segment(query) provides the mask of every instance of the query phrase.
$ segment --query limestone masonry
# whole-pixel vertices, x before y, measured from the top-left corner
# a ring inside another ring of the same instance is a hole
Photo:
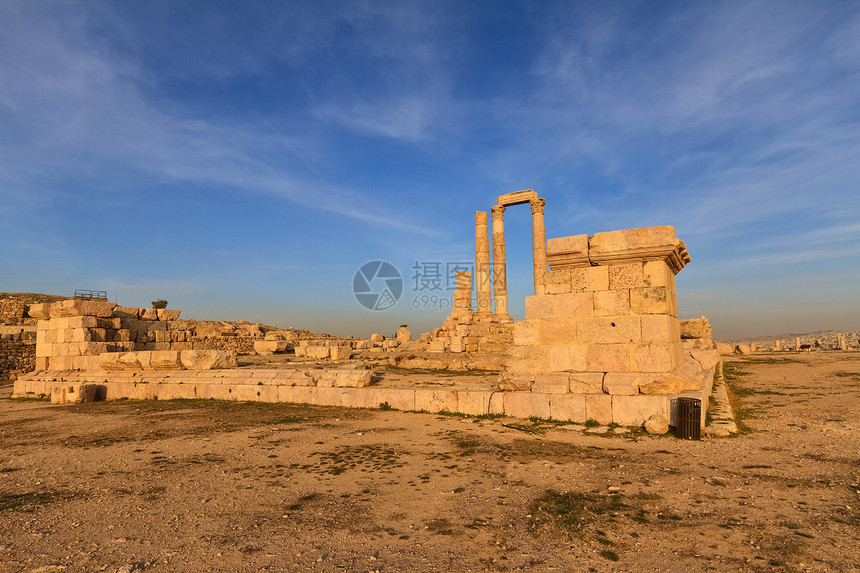
[[[545,239],[545,201],[532,189],[501,195],[489,211],[475,211],[475,273],[458,272],[451,313],[439,328],[414,339],[405,324],[389,339],[377,333],[368,340],[299,336],[286,332],[263,332],[239,346],[222,343],[231,337],[213,337],[210,345],[177,310],[122,307],[106,301],[73,299],[29,306],[29,316],[36,320],[35,373],[17,378],[16,396],[49,395],[59,403],[104,398],[204,398],[300,402],[346,406],[376,407],[383,403],[395,408],[548,418],[661,428],[677,422],[676,398],[699,398],[704,413],[720,365],[707,318],[679,321],[674,277],[691,259],[671,225]],[[525,320],[513,321],[509,313],[504,224],[505,210],[527,204],[531,210],[534,294],[525,298]],[[437,389],[377,386],[375,374],[361,360],[381,354],[389,356],[389,364],[405,368],[426,368],[498,370],[495,384],[485,388],[443,387]],[[268,356],[290,354],[288,367],[259,369],[237,368],[237,354]]]

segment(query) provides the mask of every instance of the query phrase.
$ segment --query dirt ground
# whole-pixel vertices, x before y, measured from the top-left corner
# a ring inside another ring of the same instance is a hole
[[[79,406],[54,406],[41,401],[0,400],[0,572],[97,571],[318,571],[322,572],[549,571],[860,571],[860,353],[818,352],[737,358],[725,370],[736,396],[743,434],[737,437],[694,442],[640,434],[601,436],[547,422],[502,425],[511,421],[375,410],[352,410],[295,405],[201,401],[104,402]]]

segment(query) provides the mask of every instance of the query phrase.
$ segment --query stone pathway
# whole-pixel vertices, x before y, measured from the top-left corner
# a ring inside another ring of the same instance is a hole
[[[738,432],[737,426],[734,420],[734,416],[728,396],[726,385],[722,371],[722,364],[720,364],[715,374],[714,384],[712,392],[713,403],[709,409],[710,418],[710,422],[705,428],[705,435],[712,437],[727,437]]]

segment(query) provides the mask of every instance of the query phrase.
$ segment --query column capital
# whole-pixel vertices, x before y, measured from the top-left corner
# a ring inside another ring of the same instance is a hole
[[[546,200],[543,198],[538,198],[535,200],[529,202],[530,204],[532,214],[544,214]]]
[[[491,211],[493,220],[502,220],[505,210],[506,212],[506,207],[501,205],[495,205],[491,207]]]

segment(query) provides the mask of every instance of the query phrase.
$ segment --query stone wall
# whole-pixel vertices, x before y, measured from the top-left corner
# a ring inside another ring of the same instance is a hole
[[[2,334],[0,337],[0,382],[13,380],[20,374],[33,371],[35,367],[36,346],[33,340],[23,340],[23,334]]]
[[[0,324],[11,325],[16,325],[35,324],[35,320],[31,319],[27,316],[27,306],[22,300],[14,298],[2,298],[0,301]]]

